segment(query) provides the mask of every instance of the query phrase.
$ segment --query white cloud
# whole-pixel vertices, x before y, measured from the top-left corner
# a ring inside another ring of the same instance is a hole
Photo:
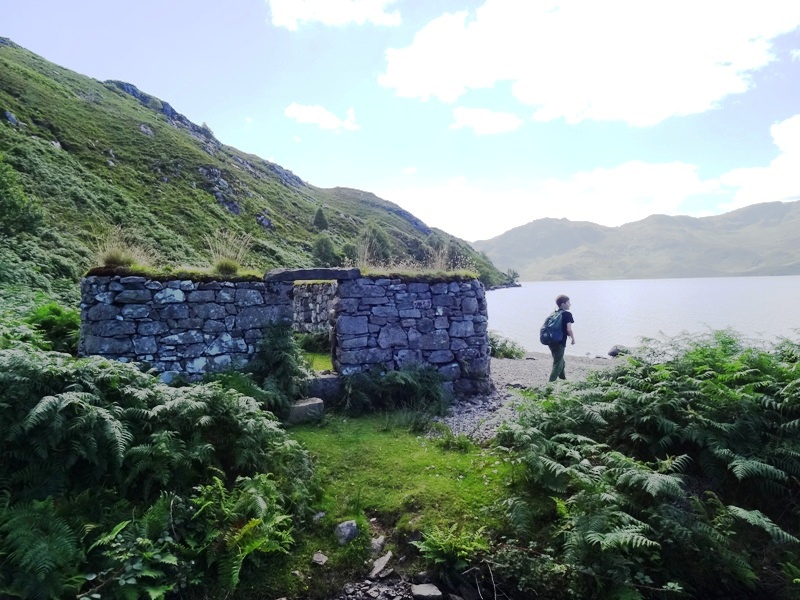
[[[401,25],[401,14],[396,10],[391,11],[387,10],[397,0],[268,0],[272,16],[272,24],[277,27],[284,27],[289,30],[296,31],[300,25],[315,22],[330,26],[343,26],[353,23],[359,25],[370,23],[374,25],[391,26]]]
[[[355,112],[353,108],[349,108],[345,119],[341,119],[323,107],[318,105],[301,105],[296,103],[292,103],[285,109],[284,113],[287,117],[291,118],[300,123],[307,124],[314,124],[322,129],[338,131],[345,130],[354,131],[361,128],[356,122]]]
[[[407,175],[415,175],[417,172],[417,167],[413,166],[409,166],[409,167],[404,168],[402,172]]]
[[[800,171],[800,114],[773,125],[770,130],[775,144],[781,152],[767,167],[744,168],[731,171],[720,178],[721,184],[731,189],[733,194],[733,201],[724,208],[730,210],[761,202],[774,201],[792,201],[800,199],[800,180],[797,175]]]
[[[602,121],[624,121],[636,126],[650,126],[672,116],[698,113],[713,109],[726,96],[744,92],[750,85],[750,75],[773,60],[771,40],[800,26],[800,2],[765,0],[757,3],[722,0],[656,0],[645,2],[638,0],[588,0],[523,2],[519,0],[488,0],[472,13],[465,11],[444,14],[420,29],[409,47],[386,50],[387,68],[378,81],[403,97],[452,103],[472,90],[488,89],[500,82],[509,82],[515,99],[531,108],[535,119],[546,121],[562,118],[573,124],[586,119]]]
[[[454,122],[450,125],[450,129],[472,128],[477,135],[487,135],[510,132],[519,128],[523,123],[522,119],[511,113],[494,111],[490,109],[458,107],[453,110]]]
[[[640,161],[633,161],[608,169],[599,169],[578,173],[565,180],[551,179],[532,183],[525,187],[505,188],[459,177],[425,187],[407,187],[375,191],[380,197],[398,203],[428,224],[467,240],[487,239],[534,220],[547,217],[589,221],[609,226],[614,226],[644,218],[652,214],[686,214],[680,207],[686,198],[716,194],[718,189],[717,181],[702,181],[698,176],[696,167],[685,163],[648,164]]]
[[[791,59],[796,61],[800,59],[800,49],[794,49],[790,51],[790,55]]]
[[[253,117],[249,117],[249,116],[244,118],[244,122],[248,125],[252,125],[254,121]]]

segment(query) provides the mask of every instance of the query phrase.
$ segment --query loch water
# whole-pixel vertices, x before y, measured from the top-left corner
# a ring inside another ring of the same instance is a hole
[[[539,343],[538,332],[546,316],[555,309],[554,299],[559,293],[567,294],[571,298],[576,345],[567,345],[567,354],[581,356],[606,356],[613,345],[638,346],[644,338],[667,339],[683,333],[695,334],[730,328],[748,339],[770,343],[786,338],[800,341],[800,276],[775,276],[771,277],[734,277],[636,280],[523,282],[520,287],[487,291],[489,329],[533,352],[547,352],[547,348]]]

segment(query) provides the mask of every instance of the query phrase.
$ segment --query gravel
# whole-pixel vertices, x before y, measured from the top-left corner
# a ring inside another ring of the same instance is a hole
[[[490,439],[500,424],[513,416],[515,407],[521,398],[514,390],[546,387],[552,365],[552,359],[549,353],[527,353],[523,359],[491,359],[491,377],[496,391],[490,395],[473,397],[455,402],[450,414],[442,419],[456,435],[464,434],[479,441],[484,441]],[[599,357],[584,357],[566,356],[566,375],[568,381],[583,380],[591,370],[609,368],[615,364],[614,359]]]

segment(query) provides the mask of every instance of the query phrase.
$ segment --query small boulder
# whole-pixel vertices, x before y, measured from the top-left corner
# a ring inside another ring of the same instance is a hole
[[[344,545],[353,540],[358,534],[358,528],[356,522],[353,520],[349,520],[337,525],[334,532],[337,539],[340,545]]]
[[[385,545],[385,536],[382,535],[378,537],[371,540],[371,550],[373,555],[376,556],[382,552]]]
[[[287,424],[296,424],[311,421],[316,421],[322,418],[324,414],[324,403],[322,399],[318,398],[307,398],[296,401],[291,407],[289,415],[287,419]]]
[[[378,576],[386,567],[393,554],[390,550],[382,557],[376,560],[372,569],[368,577],[372,579]]]
[[[414,600],[439,600],[443,598],[442,592],[433,584],[411,585],[411,592]]]
[[[616,357],[620,355],[630,354],[630,349],[623,345],[615,345],[609,350],[608,355],[612,357]]]

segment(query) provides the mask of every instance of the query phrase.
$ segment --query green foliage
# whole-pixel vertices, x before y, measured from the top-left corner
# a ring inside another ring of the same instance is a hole
[[[319,332],[305,333],[296,333],[294,336],[298,346],[305,352],[324,353],[330,353],[330,344],[329,333],[326,331],[317,331]]]
[[[292,542],[290,517],[281,513],[280,491],[269,476],[261,474],[253,478],[238,478],[235,486],[230,491],[220,479],[215,477],[211,483],[197,488],[198,495],[192,499],[195,511],[192,517],[198,533],[203,538],[196,541],[207,545],[206,567],[217,567],[222,590],[231,591],[237,586],[244,559],[255,551],[264,553],[287,552]]]
[[[208,128],[166,117],[161,111],[165,102],[151,96],[133,97],[120,82],[103,83],[59,67],[21,48],[5,45],[0,46],[0,106],[14,113],[20,125],[0,127],[0,153],[5,157],[0,172],[0,282],[24,283],[48,291],[58,279],[65,278],[74,283],[91,264],[97,232],[121,224],[137,233],[137,242],[157,250],[159,258],[168,263],[194,266],[211,265],[206,239],[230,230],[253,237],[253,243],[239,264],[257,265],[261,272],[270,268],[312,266],[311,246],[315,234],[326,229],[317,214],[320,210],[338,245],[356,246],[368,223],[379,223],[391,245],[392,257],[415,258],[429,233],[393,205],[368,193],[342,188],[322,189],[311,186],[278,165],[221,144]],[[126,264],[124,255],[111,262]],[[142,125],[153,134],[145,136]]]
[[[325,267],[333,267],[341,265],[341,258],[330,236],[323,232],[315,238],[312,247],[311,255],[315,264]]]
[[[105,233],[100,237],[95,250],[96,263],[102,266],[112,268],[130,268],[151,266],[158,262],[156,253],[148,246],[140,242],[136,235],[119,226],[115,226],[107,229]]]
[[[263,411],[256,400],[214,382],[178,388],[167,387],[132,366],[96,358],[76,360],[59,353],[39,351],[23,341],[0,352],[0,448],[0,557],[0,591],[31,599],[109,593],[119,598],[162,597],[177,587],[233,590],[248,556],[254,552],[283,553],[292,541],[291,529],[307,515],[313,492],[313,475],[308,454],[286,435],[270,412]]]
[[[433,367],[411,364],[400,370],[374,370],[344,377],[344,394],[339,407],[346,412],[352,414],[385,410],[406,409],[431,412],[435,414],[442,414],[448,404],[449,399],[445,392],[441,375]]]
[[[0,155],[0,235],[11,236],[19,233],[35,231],[42,221],[42,212],[26,195],[19,183],[16,171],[3,160],[4,156]]]
[[[797,393],[800,370],[794,351],[798,345],[785,342],[773,352],[747,347],[731,332],[718,332],[706,337],[677,339],[668,344],[644,346],[613,370],[596,372],[586,380],[532,400],[500,436],[500,441],[518,450],[526,482],[506,504],[514,535],[499,560],[521,587],[534,586],[537,573],[555,585],[544,594],[557,598],[566,590],[592,597],[646,597],[684,590],[696,597],[752,597],[753,590],[781,590],[788,595],[791,583],[771,566],[779,560],[798,561],[797,505],[800,444],[792,433],[800,419]],[[541,506],[541,493],[551,495],[550,509]],[[530,563],[530,571],[520,556],[545,556]]]
[[[252,374],[237,370],[231,370],[209,373],[203,379],[207,382],[218,382],[224,388],[232,389],[244,396],[250,397],[257,401],[262,409],[278,415],[282,415],[288,413],[289,405],[287,397],[273,385],[262,387],[255,382]]]
[[[241,266],[235,259],[229,258],[217,258],[212,265],[212,272],[225,277],[230,277],[236,275],[241,267]]]
[[[212,235],[208,235],[205,239],[211,258],[212,272],[225,276],[235,276],[241,268],[243,260],[253,243],[253,237],[247,233],[238,233],[227,230],[223,230]]]
[[[392,255],[392,245],[389,236],[381,225],[373,222],[368,225],[363,231],[358,240],[358,248],[356,261],[358,266],[378,265],[384,263],[390,259]]]
[[[56,302],[51,301],[35,308],[26,318],[26,322],[39,331],[48,343],[50,349],[59,352],[65,352],[73,355],[77,354],[80,324],[80,315],[77,310],[65,308]]]
[[[495,449],[473,446],[463,453],[444,450],[428,437],[408,428],[408,423],[392,418],[403,411],[375,414],[355,418],[330,415],[322,423],[300,425],[292,428],[289,433],[302,441],[316,459],[322,487],[322,509],[327,514],[310,533],[304,545],[305,552],[292,552],[291,561],[284,566],[287,580],[295,582],[309,581],[309,585],[324,584],[316,595],[299,591],[286,597],[329,597],[331,589],[340,589],[345,582],[363,579],[365,567],[362,559],[346,567],[338,544],[331,534],[333,527],[344,520],[353,519],[366,525],[374,518],[372,526],[387,532],[387,549],[408,559],[396,567],[405,577],[424,568],[415,549],[407,547],[407,535],[420,540],[420,533],[438,528],[446,531],[454,522],[460,524],[458,535],[473,533],[483,526],[486,539],[501,523],[501,499],[505,494],[511,466]],[[323,568],[309,563],[309,557],[319,549],[330,559]],[[299,578],[291,575],[292,570],[299,570],[305,577]],[[472,555],[479,559],[481,552]]]
[[[58,515],[53,498],[17,504],[13,506],[8,505],[10,497],[6,496],[0,508],[0,556],[5,556],[5,565],[0,571],[0,592],[5,596],[42,599],[57,598],[76,594],[83,581],[79,570],[84,558],[78,535],[65,519]]]
[[[518,343],[503,337],[494,331],[489,330],[488,334],[490,351],[490,355],[495,358],[522,359],[525,355],[525,351]]]
[[[329,225],[323,210],[320,206],[315,213],[312,225],[320,231],[328,229]]]
[[[435,435],[434,440],[437,446],[445,450],[460,452],[468,452],[476,446],[475,442],[467,435],[462,433],[455,435],[451,428],[440,422],[435,422],[430,426],[431,433]]]
[[[298,345],[293,335],[290,324],[280,323],[267,326],[256,354],[246,368],[261,385],[268,390],[273,390],[283,396],[287,404],[304,396],[308,371],[308,366]]]
[[[423,531],[423,540],[410,542],[418,548],[423,556],[433,567],[443,570],[447,573],[454,574],[461,572],[470,564],[476,562],[481,554],[489,551],[489,542],[484,538],[485,527],[481,527],[476,531],[465,531],[459,524],[454,524],[447,528],[435,526]]]

